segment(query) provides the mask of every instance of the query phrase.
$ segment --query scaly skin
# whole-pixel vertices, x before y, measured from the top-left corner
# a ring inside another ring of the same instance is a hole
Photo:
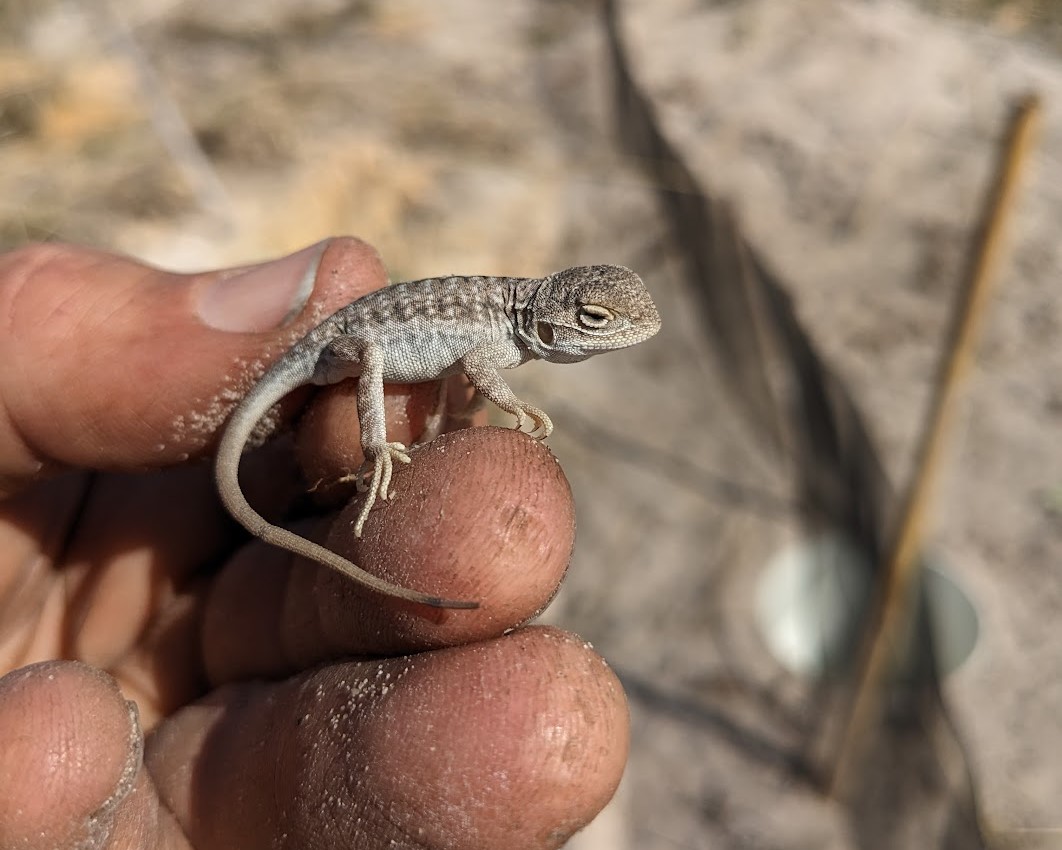
[[[248,503],[238,484],[238,465],[247,440],[261,418],[290,391],[305,384],[326,385],[357,376],[357,405],[366,467],[372,466],[372,479],[354,531],[358,537],[377,497],[387,500],[394,461],[411,462],[404,445],[386,440],[383,386],[389,382],[413,383],[432,381],[463,371],[480,394],[517,418],[516,429],[531,422],[530,434],[543,440],[554,428],[545,412],[518,399],[499,372],[536,358],[557,363],[575,363],[594,355],[628,347],[653,337],[660,328],[659,314],[639,276],[621,266],[597,265],[571,268],[542,278],[478,277],[444,277],[399,283],[366,295],[333,314],[276,361],[232,413],[218,448],[214,475],[223,502],[235,518],[258,538],[330,567],[382,594],[438,608],[476,608],[477,602],[445,599],[385,582],[324,547],[266,521]]]

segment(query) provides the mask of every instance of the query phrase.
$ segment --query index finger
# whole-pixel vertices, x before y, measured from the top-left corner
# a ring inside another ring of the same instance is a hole
[[[413,462],[394,471],[395,499],[376,505],[360,539],[353,536],[352,523],[360,504],[353,502],[333,522],[325,544],[364,569],[397,584],[453,598],[469,598],[481,603],[478,609],[445,612],[441,620],[429,620],[405,603],[370,592],[327,568],[258,542],[250,544],[227,565],[216,579],[202,617],[204,666],[213,684],[251,677],[279,677],[330,659],[411,652],[493,638],[534,617],[551,600],[570,560],[575,532],[573,497],[559,464],[545,446],[523,434],[500,428],[477,428],[449,433],[413,452]]]

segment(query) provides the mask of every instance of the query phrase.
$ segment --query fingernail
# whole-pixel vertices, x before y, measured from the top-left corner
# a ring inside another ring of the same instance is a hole
[[[201,292],[197,307],[198,316],[206,325],[219,330],[234,332],[260,332],[283,327],[299,314],[312,293],[320,261],[329,242],[325,240],[283,258],[250,267],[223,272]]]

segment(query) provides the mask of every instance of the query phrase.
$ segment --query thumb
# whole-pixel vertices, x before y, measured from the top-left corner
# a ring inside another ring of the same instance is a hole
[[[265,366],[309,329],[344,304],[386,283],[386,274],[375,251],[361,241],[347,238],[326,241],[284,258],[255,266],[190,275],[168,273],[120,256],[66,245],[34,245],[0,257],[0,492],[9,491],[54,469],[70,466],[129,469],[174,464],[203,450],[240,396]]]

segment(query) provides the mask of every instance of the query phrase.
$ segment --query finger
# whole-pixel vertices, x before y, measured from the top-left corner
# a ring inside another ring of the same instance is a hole
[[[374,250],[354,239],[334,239],[270,264],[187,276],[164,272],[123,257],[71,246],[38,245],[0,256],[0,319],[6,328],[0,339],[0,490],[10,490],[55,467],[129,468],[173,464],[201,451],[209,443],[235,401],[266,365],[311,327],[344,304],[383,284],[387,277]]]
[[[63,847],[187,847],[173,819],[159,807],[152,783],[142,768],[142,738],[135,710],[123,698],[114,680],[97,670],[76,662],[51,662],[18,669],[0,680],[0,846],[39,850]]]
[[[361,448],[361,428],[358,421],[358,384],[352,380],[345,380],[318,393],[298,424],[295,446],[298,463],[326,504],[331,499],[330,486],[337,480],[358,470],[365,458]],[[430,384],[383,384],[383,405],[387,420],[388,439],[410,446],[425,439],[425,430],[434,413],[439,412],[441,384],[436,381]],[[463,418],[469,394],[467,380],[461,375],[450,379],[442,419],[448,430],[469,426],[474,420],[473,414]],[[427,440],[439,435],[430,434]],[[339,492],[348,493],[348,487]]]
[[[375,662],[344,663],[322,668],[280,684],[241,684],[228,687],[204,704],[186,709],[163,724],[150,740],[146,760],[160,794],[198,850],[241,846],[268,847],[283,839],[290,846],[382,848],[556,848],[591,819],[612,795],[622,772],[628,745],[628,712],[619,682],[600,658],[575,636],[548,628],[528,628],[485,643]]]
[[[130,659],[134,646],[143,652],[160,629],[159,612],[171,605],[192,571],[216,564],[223,556],[230,531],[212,499],[213,490],[203,467],[176,467],[150,476],[115,473],[61,475],[7,498],[0,505],[0,597],[4,602],[5,629],[0,637],[0,669],[7,669],[50,658],[76,658],[113,673]],[[166,671],[172,686],[179,668],[187,674],[180,692],[197,691],[202,682],[197,644],[188,642],[186,662],[179,667],[171,656]],[[167,617],[167,635],[173,635],[174,621]]]
[[[250,676],[279,676],[324,660],[356,654],[392,654],[492,638],[532,617],[549,602],[567,566],[574,540],[574,511],[570,489],[557,461],[542,444],[508,429],[478,428],[448,434],[413,452],[413,463],[395,468],[393,488],[396,497],[372,509],[363,538],[354,539],[352,529],[361,502],[352,502],[333,523],[327,544],[366,570],[397,584],[452,598],[478,600],[478,610],[446,612],[440,622],[424,618],[422,608],[369,592],[338,573],[263,544],[252,544],[231,561],[215,581],[203,615],[204,665],[214,683]]]
[[[52,477],[0,501],[0,605],[5,626],[0,632],[0,672],[51,658],[77,658],[112,674],[139,704],[142,724],[149,729],[159,715],[202,694],[205,686],[199,638],[203,585],[241,538],[217,502],[209,469],[203,464],[174,467],[146,475],[78,471]],[[269,445],[274,484],[298,481],[293,462]]]
[[[77,658],[114,675],[141,706],[141,720],[148,729],[157,715],[203,691],[196,608],[189,608],[195,573],[209,574],[242,536],[216,502],[214,482],[206,465],[171,467],[148,476],[126,473],[68,473],[26,488],[0,503],[0,593],[7,625],[0,639],[0,671],[51,658]],[[276,516],[305,485],[282,441],[275,441],[248,459],[249,484],[264,512]]]

